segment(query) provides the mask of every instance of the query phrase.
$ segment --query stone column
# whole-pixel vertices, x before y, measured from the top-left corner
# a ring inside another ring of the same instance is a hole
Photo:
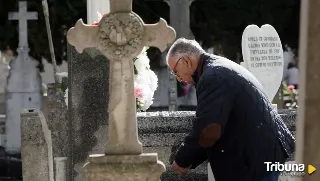
[[[195,0],[166,0],[170,8],[170,24],[176,31],[176,38],[184,37],[189,39],[194,38],[191,31],[190,26],[190,7],[191,3]]]
[[[320,146],[319,142],[320,132],[320,93],[320,73],[319,69],[320,65],[320,24],[320,2],[313,0],[303,0],[301,5],[300,30],[299,64],[300,71],[299,90],[299,106],[298,110],[297,133],[296,158],[298,163],[304,163],[306,167],[310,164],[319,169],[320,169]],[[320,173],[318,170],[311,175],[306,174],[304,177],[297,177],[302,181],[318,181],[320,177]]]
[[[176,38],[180,38],[183,37],[188,39],[192,39],[193,37],[190,27],[190,6],[193,1],[194,0],[166,0],[170,8],[170,24],[176,31]],[[169,102],[169,111],[177,111],[178,109],[178,105],[177,80],[175,76],[170,73],[170,71],[168,71],[169,75],[169,86],[168,90]],[[181,100],[183,101],[178,101],[182,103],[183,105],[185,101]],[[196,104],[195,100],[194,102],[190,104]]]

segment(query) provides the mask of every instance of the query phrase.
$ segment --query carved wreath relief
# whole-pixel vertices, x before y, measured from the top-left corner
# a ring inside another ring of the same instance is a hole
[[[143,44],[144,30],[144,25],[142,21],[136,14],[132,13],[117,13],[115,14],[110,14],[102,18],[99,24],[99,49],[109,58],[113,59],[117,59],[128,58],[136,56],[142,48]]]

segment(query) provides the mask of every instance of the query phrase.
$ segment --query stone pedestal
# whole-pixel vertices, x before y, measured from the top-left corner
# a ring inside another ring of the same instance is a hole
[[[162,173],[165,172],[165,166],[162,162],[158,161],[158,155],[155,153],[147,153],[149,154],[133,155],[91,155],[88,160],[90,161],[84,166],[84,173],[87,181],[158,181]]]
[[[52,147],[52,143],[51,132],[48,127],[47,122],[42,112],[38,109],[24,109],[21,114],[21,155],[22,161],[23,181],[54,181],[53,166]]]
[[[305,0],[301,2],[300,38],[299,55],[299,101],[297,128],[297,136],[296,151],[297,163],[302,163],[306,165],[312,165],[318,169],[311,175],[307,175],[303,177],[299,177],[298,181],[319,181],[320,175],[320,146],[319,142],[320,132],[320,120],[319,122],[320,114],[320,73],[318,68],[320,65],[320,47],[319,43],[320,39],[320,10],[319,12],[320,5],[319,1]]]

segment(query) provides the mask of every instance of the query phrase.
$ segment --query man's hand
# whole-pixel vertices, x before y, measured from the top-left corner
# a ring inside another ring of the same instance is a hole
[[[189,169],[190,167],[191,169],[191,165],[187,168],[183,168],[181,167],[174,161],[172,165],[171,166],[172,171],[177,174],[182,175],[180,174],[185,174]]]

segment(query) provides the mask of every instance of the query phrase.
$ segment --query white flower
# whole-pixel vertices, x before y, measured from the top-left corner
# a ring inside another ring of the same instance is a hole
[[[137,58],[134,63],[135,66],[139,74],[140,70],[141,71],[145,70],[150,69],[150,64],[149,66],[150,61],[147,55],[146,48],[144,48],[140,54],[135,58]]]
[[[139,102],[140,110],[145,111],[153,104],[153,99],[154,93],[158,86],[158,79],[155,73],[150,69],[150,64],[149,66],[150,61],[147,55],[146,48],[145,46],[142,51],[136,58],[134,65],[137,71],[137,73],[134,78],[134,84],[136,97]]]
[[[155,91],[157,87],[157,86],[157,78],[153,71],[149,70],[150,71],[143,71],[139,73],[141,74],[136,75],[135,80],[135,85],[134,83],[136,97],[140,103],[140,108],[142,111],[146,111],[153,103],[154,90]],[[150,77],[153,77],[156,81],[154,82],[152,82],[152,78]],[[151,75],[155,75],[153,76],[149,76]]]
[[[102,20],[103,15],[99,12],[97,11],[98,22],[100,22],[101,18]]]
[[[92,23],[96,24],[94,23],[99,23],[101,20],[103,16],[100,12],[97,11],[97,17],[98,17],[97,22],[95,21]]]
[[[146,110],[152,105],[153,101],[153,92],[150,87],[146,84],[141,84],[135,83],[136,97],[140,103],[141,109],[141,110],[145,111]],[[139,95],[136,94],[138,93]]]
[[[148,72],[150,80],[150,82],[151,86],[150,84],[151,89],[153,92],[156,91],[156,90],[158,86],[158,79],[156,74],[151,70],[148,71]]]
[[[139,71],[141,72],[136,75],[135,76],[134,81],[135,79],[135,83],[139,84],[148,85],[149,83],[150,78],[149,80],[146,76],[146,74],[142,74],[146,72],[147,71]]]
[[[68,108],[68,87],[65,91],[65,97],[64,95],[65,101],[65,102]]]

